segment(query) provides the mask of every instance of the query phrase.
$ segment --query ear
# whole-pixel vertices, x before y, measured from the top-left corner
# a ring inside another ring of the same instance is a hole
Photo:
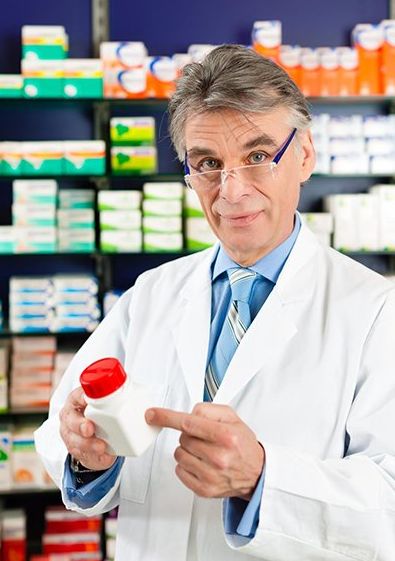
[[[301,152],[300,183],[306,182],[310,177],[314,169],[316,160],[315,151],[312,138],[311,131],[307,130],[300,136],[301,148]]]

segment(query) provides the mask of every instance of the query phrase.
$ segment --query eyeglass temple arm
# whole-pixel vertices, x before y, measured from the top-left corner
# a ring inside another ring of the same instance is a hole
[[[274,163],[277,164],[287,149],[289,145],[294,137],[297,131],[297,128],[294,128],[292,132],[287,140],[284,145],[277,154],[273,160]]]
[[[184,168],[184,175],[190,175],[190,171],[189,167],[187,163],[187,153],[185,152],[184,160],[183,164]]]

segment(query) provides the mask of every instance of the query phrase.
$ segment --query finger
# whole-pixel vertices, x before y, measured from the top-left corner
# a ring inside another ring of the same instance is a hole
[[[61,425],[64,425],[67,429],[79,434],[85,437],[89,437],[93,435],[95,431],[95,427],[92,421],[87,420],[81,411],[71,406],[71,401],[68,403],[66,403],[65,407],[61,410],[60,415],[60,419]]]
[[[227,430],[225,425],[196,415],[174,411],[169,409],[159,408],[153,408],[146,411],[146,419],[148,423],[157,426],[171,428],[184,432],[194,437],[213,442],[217,442]]]
[[[192,411],[192,414],[204,417],[215,421],[227,423],[232,423],[240,421],[240,419],[233,409],[227,405],[218,404],[203,402],[195,405]]]
[[[85,410],[87,404],[86,402],[84,393],[82,387],[77,387],[70,393],[67,400],[72,407],[79,410]]]
[[[177,465],[175,471],[177,476],[183,484],[197,495],[201,497],[210,497],[214,496],[213,491],[210,486],[203,482],[202,482],[192,474],[179,465]]]

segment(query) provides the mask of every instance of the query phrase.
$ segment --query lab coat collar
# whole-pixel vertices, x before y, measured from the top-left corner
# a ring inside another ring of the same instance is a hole
[[[300,233],[274,288],[245,335],[233,357],[220,387],[214,399],[215,403],[229,403],[249,382],[259,370],[270,364],[278,353],[283,353],[284,345],[297,333],[297,321],[299,309],[314,290],[314,280],[305,274],[306,265],[318,250],[319,245],[315,237],[302,222]],[[193,404],[202,401],[210,330],[211,304],[211,265],[218,251],[218,244],[211,249],[197,256],[198,262],[185,284],[180,294],[182,302],[177,319],[173,326],[173,334],[177,351],[189,393]]]

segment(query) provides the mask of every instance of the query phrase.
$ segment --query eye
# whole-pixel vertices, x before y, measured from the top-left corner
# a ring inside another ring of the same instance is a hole
[[[197,167],[198,171],[203,172],[207,171],[211,171],[219,169],[220,167],[218,160],[210,158],[203,159],[205,160],[200,161]]]
[[[247,160],[249,164],[259,164],[264,163],[265,159],[266,161],[267,156],[265,153],[261,152],[255,152],[251,154],[250,154]]]

